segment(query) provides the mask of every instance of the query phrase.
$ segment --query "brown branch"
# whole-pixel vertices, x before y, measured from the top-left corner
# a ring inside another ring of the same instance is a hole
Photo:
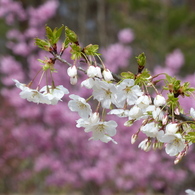
[[[175,119],[179,120],[184,121],[194,122],[195,124],[195,120],[190,117],[180,113],[179,115],[174,115]]]

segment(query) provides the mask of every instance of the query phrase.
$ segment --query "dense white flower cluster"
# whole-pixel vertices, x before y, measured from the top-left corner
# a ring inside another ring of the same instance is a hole
[[[36,39],[36,44],[52,54],[54,58],[48,58],[39,61],[45,65],[42,66],[43,76],[46,71],[52,72],[56,72],[54,65],[57,60],[69,65],[67,73],[70,78],[70,83],[74,86],[77,82],[77,71],[80,70],[86,74],[88,78],[81,82],[81,86],[91,90],[92,94],[87,100],[77,95],[73,94],[69,96],[71,100],[67,103],[70,111],[77,112],[80,117],[76,122],[78,128],[83,128],[86,133],[91,133],[89,140],[99,140],[106,143],[111,141],[116,144],[117,143],[113,138],[116,134],[117,122],[112,120],[106,120],[106,115],[113,115],[127,119],[124,125],[128,127],[132,125],[135,121],[141,120],[142,123],[139,129],[131,136],[131,143],[135,143],[140,133],[144,134],[146,138],[137,146],[145,151],[149,151],[151,148],[155,149],[164,147],[167,154],[171,156],[176,156],[175,163],[179,162],[186,153],[193,140],[195,140],[195,134],[192,135],[195,121],[195,110],[191,108],[188,118],[180,118],[183,111],[180,106],[178,99],[179,96],[190,96],[195,90],[194,88],[190,88],[187,82],[183,84],[178,80],[164,73],[165,77],[163,90],[167,91],[166,96],[162,95],[162,89],[160,93],[156,86],[159,80],[154,80],[160,75],[151,76],[149,72],[145,67],[146,58],[143,52],[137,58],[138,68],[137,74],[127,72],[121,73],[121,77],[114,74],[104,65],[97,52],[98,46],[91,44],[83,48],[78,44],[77,35],[66,27],[65,29],[67,38],[64,43],[65,45],[58,55],[57,50],[49,46],[54,42]],[[40,89],[39,86],[35,89],[30,88],[32,83],[27,85],[23,84],[16,80],[14,80],[17,87],[21,90],[20,94],[21,98],[26,99],[31,102],[56,105],[60,101],[64,95],[69,93],[68,89],[60,85],[55,87],[55,83],[51,75],[52,85],[47,85]],[[74,59],[73,66],[61,57],[64,51],[68,46],[72,47],[70,51],[72,60]],[[58,33],[49,30],[50,37],[55,43],[57,34],[61,32],[59,28]],[[86,68],[78,67],[78,60],[83,57]],[[93,110],[90,104],[93,99],[93,108],[97,102],[97,107]],[[99,58],[101,64],[97,63],[95,57]]]
[[[171,156],[178,156],[179,159],[185,154],[189,144],[185,140],[183,136],[184,134],[180,132],[180,128],[181,124],[176,120],[171,121],[168,119],[167,112],[163,110],[163,106],[166,106],[166,100],[164,96],[160,94],[158,94],[152,99],[150,95],[145,92],[140,86],[136,84],[134,79],[124,79],[117,83],[112,81],[113,77],[110,71],[106,68],[101,74],[101,70],[99,67],[90,65],[86,72],[89,78],[85,80],[80,85],[88,89],[92,89],[92,98],[98,102],[96,111],[94,113],[89,103],[82,97],[73,94],[69,96],[71,100],[69,101],[68,105],[71,111],[76,112],[81,118],[77,120],[77,128],[83,127],[85,132],[91,132],[92,136],[88,140],[99,140],[106,143],[110,141],[117,143],[112,137],[116,134],[117,123],[113,120],[105,121],[104,117],[100,118],[100,111],[101,109],[105,116],[107,110],[109,110],[106,114],[114,115],[128,119],[124,124],[126,126],[131,126],[136,121],[142,119],[142,124],[139,130],[132,137],[132,143],[135,142],[140,132],[144,133],[147,137],[137,146],[145,151],[148,151],[152,148],[161,148],[164,144],[166,153]],[[69,93],[69,91],[61,85],[54,88],[50,86],[44,86],[41,90],[32,89],[16,80],[14,80],[16,86],[22,90],[20,93],[21,98],[26,99],[31,102],[49,104],[55,105],[64,95]],[[67,73],[71,77],[70,83],[75,84],[77,80],[77,70],[76,65],[68,68]],[[191,108],[190,113],[193,119],[195,119],[195,110]]]
[[[107,114],[111,114],[115,115],[119,117],[125,117],[128,119],[125,123],[126,126],[130,126],[134,121],[138,120],[143,119],[142,125],[137,133],[137,136],[140,131],[148,137],[139,144],[139,148],[140,148],[148,152],[151,148],[153,138],[153,147],[160,148],[165,144],[165,150],[168,155],[173,156],[177,155],[186,149],[188,145],[186,144],[182,134],[179,132],[180,124],[176,122],[169,122],[167,116],[166,112],[163,111],[162,106],[166,104],[166,99],[161,94],[157,94],[153,101],[150,96],[145,94],[138,85],[135,85],[134,79],[125,79],[121,82],[117,84],[107,82],[98,78],[90,78],[82,82],[82,86],[85,86],[87,88],[93,89],[92,95],[94,99],[98,101],[103,109],[111,109]],[[98,140],[98,139],[104,142],[112,141],[116,143],[111,137],[116,134],[116,122],[112,121],[105,122],[101,121],[97,112],[92,113],[92,110],[89,104],[83,98],[74,95],[70,95],[71,100],[68,105],[71,111],[77,111],[81,118],[77,122],[77,127],[84,127],[84,132],[92,132],[92,136],[90,139]],[[191,108],[192,117],[195,111]],[[134,142],[136,138],[134,134]]]

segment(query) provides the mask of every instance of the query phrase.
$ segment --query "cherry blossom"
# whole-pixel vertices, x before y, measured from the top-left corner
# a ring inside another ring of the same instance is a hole
[[[187,189],[185,192],[189,195],[195,195],[195,191],[191,190],[192,189]]]
[[[62,85],[58,85],[60,86],[56,86],[54,89],[52,86],[45,86],[39,91],[44,93],[43,94],[43,95],[48,97],[49,101],[50,100],[52,105],[54,105],[58,103],[58,101],[62,101],[61,99],[65,94],[69,94],[69,93],[68,89],[64,88]]]
[[[135,104],[135,103],[139,96],[141,96],[143,93],[138,85],[134,85],[134,80],[132,79],[124,79],[117,87],[117,101],[122,105],[120,106],[124,106],[124,105],[127,100],[128,105],[132,105]]]
[[[115,104],[117,104],[117,99],[116,97],[118,93],[116,86],[116,85],[102,81],[100,81],[96,80],[96,83],[94,88],[93,89],[93,95],[94,99],[99,100],[97,101],[101,102],[103,108],[105,108],[109,109],[112,103]]]
[[[162,131],[160,131],[157,137],[160,142],[166,143],[165,148],[166,153],[171,156],[175,156],[176,155],[180,152],[184,150],[185,146],[185,141],[182,137],[181,134],[178,133],[174,134],[164,134],[164,132]]]
[[[111,137],[115,135],[116,134],[116,130],[117,124],[115,121],[111,120],[112,121],[109,121],[105,122],[107,121],[101,122],[101,121],[97,123],[93,124],[90,125],[86,127],[84,131],[87,132],[92,132],[92,139],[97,140],[101,139],[105,138],[104,136],[106,135]]]
[[[145,124],[147,125],[141,126],[140,130],[144,133],[149,137],[156,137],[159,130],[159,129],[158,125],[154,122],[149,123]]]
[[[113,78],[112,74],[109,69],[104,69],[102,75],[103,73],[103,76],[106,81],[110,81],[114,79]]]
[[[85,99],[77,95],[71,94],[73,95],[68,96],[73,100],[71,100],[68,102],[68,106],[71,111],[78,112],[79,116],[82,118],[88,118],[88,117],[91,113],[92,112],[91,107],[86,101]]]
[[[166,101],[164,97],[161,95],[157,95],[154,99],[154,105],[158,107],[161,106],[165,105]]]

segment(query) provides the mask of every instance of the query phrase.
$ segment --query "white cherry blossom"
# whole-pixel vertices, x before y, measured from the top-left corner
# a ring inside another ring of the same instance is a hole
[[[89,78],[81,82],[81,86],[83,86],[89,89],[92,89],[95,84],[95,79],[91,78]]]
[[[188,189],[184,191],[189,195],[195,195],[195,191],[191,190],[192,189]]]
[[[133,120],[134,119],[138,120],[142,118],[144,115],[141,108],[136,105],[135,105],[129,110],[128,117],[129,115],[129,120]]]
[[[102,75],[103,73],[103,76],[106,81],[110,81],[114,79],[113,78],[112,74],[109,69],[104,69]]]
[[[87,70],[87,76],[91,78],[96,77],[102,78],[101,69],[100,67],[96,66],[90,65]]]
[[[190,108],[190,113],[191,117],[195,120],[195,112],[194,108]]]
[[[20,97],[24,99],[26,99],[30,102],[39,103],[37,104],[41,103],[46,104],[51,104],[51,102],[48,97],[36,90],[28,88],[28,87],[24,88],[20,93]]]
[[[159,129],[158,125],[154,122],[149,123],[145,124],[147,125],[141,126],[140,130],[144,133],[149,137],[154,137],[152,138],[156,137],[159,130]]]
[[[76,121],[77,123],[76,127],[81,128],[79,127],[84,127],[84,128],[89,126],[91,125],[98,124],[100,120],[99,115],[99,113],[97,112],[93,113],[91,113],[89,117],[90,118],[81,118]]]
[[[95,99],[102,103],[101,104],[103,108],[109,109],[112,103],[114,104],[118,103],[116,101],[117,89],[115,85],[111,83],[108,83],[104,81],[97,81],[97,82],[94,88],[93,89],[93,95],[94,99]]]
[[[102,121],[98,123],[92,124],[86,127],[84,131],[87,132],[92,132],[92,137],[94,140],[98,140],[103,138],[105,136],[103,135],[114,136],[116,134],[116,130],[117,124],[115,121],[111,120],[107,122],[105,122],[107,121],[103,122]]]
[[[174,134],[165,134],[164,131],[161,130],[158,134],[157,137],[159,141],[164,143],[166,144],[165,146],[165,150],[167,154],[171,156],[175,156],[180,152],[184,150],[185,146],[185,141],[182,137],[181,134],[178,133]]]
[[[99,139],[101,141],[105,143],[107,143],[111,141],[116,144],[118,143],[114,140],[114,139],[107,135],[104,135],[103,137]],[[92,138],[89,138],[89,140],[95,140],[94,137],[90,137]]]
[[[117,87],[117,92],[118,90],[117,96],[117,100],[123,107],[126,101],[127,101],[128,105],[134,105],[139,96],[143,95],[143,93],[138,85],[134,85],[134,80],[132,79],[124,79]]]
[[[128,117],[129,115],[129,110],[119,109],[113,109],[109,112],[107,113],[109,114],[113,114],[119,117]]]
[[[88,118],[88,116],[92,113],[91,106],[87,103],[85,99],[77,95],[72,94],[72,95],[69,96],[72,100],[69,101],[68,104],[69,109],[72,111],[78,112],[79,116],[82,118]]]
[[[75,85],[76,85],[78,80],[77,77],[77,76],[73,77],[70,77],[70,84]]]
[[[154,107],[154,110],[152,111],[152,115],[155,120],[158,121],[162,121],[164,118],[164,114],[161,108],[159,107]]]
[[[36,103],[51,104],[51,102],[48,98],[48,97],[38,91],[39,90],[32,89],[26,86],[25,84],[21,83],[17,80],[13,79],[13,80],[16,84],[16,88],[17,87],[22,90],[19,94],[22,99],[26,99],[27,101]]]
[[[149,106],[152,102],[150,96],[146,95],[144,95],[140,96],[136,101],[135,104],[141,108],[145,108]]]
[[[45,86],[39,91],[44,93],[42,94],[47,97],[48,97],[48,98],[50,101],[52,105],[54,105],[58,103],[58,101],[62,101],[61,99],[64,95],[69,93],[68,89],[64,88],[62,85],[58,85],[60,86],[56,86],[54,89],[52,86]]]
[[[15,82],[16,87],[22,90],[26,88],[26,84],[21,83],[17,80],[15,79],[12,80]]]
[[[150,151],[151,147],[151,144],[148,139],[146,139],[141,142],[140,143],[138,146],[138,148],[139,148],[147,152]]]
[[[72,66],[67,69],[67,73],[69,77],[76,77],[77,75],[77,69],[75,65]]]
[[[179,125],[176,123],[168,123],[170,124],[166,125],[166,134],[175,134],[179,129]]]
[[[163,96],[158,94],[154,99],[154,105],[158,107],[161,106],[162,106],[166,104],[166,100]]]

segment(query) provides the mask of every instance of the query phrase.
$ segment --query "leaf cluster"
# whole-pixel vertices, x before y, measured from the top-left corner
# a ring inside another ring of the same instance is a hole
[[[183,98],[185,96],[189,97],[190,96],[193,91],[194,93],[195,88],[188,86],[191,84],[188,82],[186,82],[182,84],[181,85],[181,81],[176,79],[175,77],[172,77],[167,74],[165,74],[166,76],[165,84],[167,84],[164,87],[165,90],[169,90],[169,92],[174,94],[174,97],[178,97],[180,94]]]
[[[45,27],[46,34],[46,38],[48,39],[43,39],[35,38],[35,44],[42,49],[47,51],[51,51],[56,48],[56,45],[59,40],[62,33],[62,31],[64,27],[63,24],[60,28],[56,28],[53,30],[48,26]]]
[[[70,52],[71,54],[71,59],[75,60],[80,58],[82,57],[86,58],[87,55],[91,55],[95,56],[100,55],[97,51],[99,48],[99,46],[90,44],[83,48],[79,45],[79,42],[77,34],[66,26],[64,28],[63,24],[60,28],[54,28],[53,30],[48,26],[45,27],[46,35],[46,39],[43,39],[35,38],[35,44],[42,49],[46,51],[57,53],[57,44],[62,34],[63,30],[65,30],[65,38],[62,45],[61,50],[62,51],[63,51],[70,46],[71,48]]]
[[[195,143],[195,132],[190,132],[185,136],[185,140],[189,141],[190,142]]]

